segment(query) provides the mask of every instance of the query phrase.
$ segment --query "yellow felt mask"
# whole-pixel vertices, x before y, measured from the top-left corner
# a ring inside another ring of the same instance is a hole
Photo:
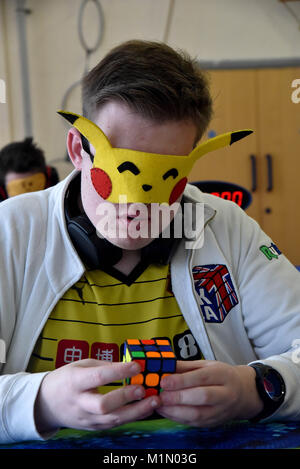
[[[37,191],[45,189],[46,183],[46,177],[44,173],[40,172],[27,177],[15,179],[10,181],[6,183],[6,190],[9,198],[24,193]]]
[[[95,148],[95,154],[91,174],[91,178],[94,188],[103,199],[113,203],[119,203],[119,196],[126,196],[128,203],[140,202],[145,204],[152,203],[164,203],[173,204],[183,192],[187,182],[187,177],[196,161],[204,154],[231,144],[250,134],[253,130],[244,130],[226,133],[206,141],[198,146],[188,155],[181,156],[156,154],[121,148],[113,148],[103,131],[94,123],[88,119],[76,114],[64,111],[58,112],[73,125]]]

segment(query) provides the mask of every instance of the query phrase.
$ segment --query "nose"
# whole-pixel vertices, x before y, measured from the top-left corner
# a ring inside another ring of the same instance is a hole
[[[147,184],[143,184],[142,187],[145,192],[147,192],[152,189],[152,186]]]

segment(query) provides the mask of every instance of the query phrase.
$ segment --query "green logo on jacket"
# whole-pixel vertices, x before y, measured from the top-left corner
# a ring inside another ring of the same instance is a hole
[[[272,260],[273,258],[278,259],[278,258],[281,253],[281,252],[273,242],[270,246],[263,245],[259,248],[262,253],[266,256],[268,260]]]

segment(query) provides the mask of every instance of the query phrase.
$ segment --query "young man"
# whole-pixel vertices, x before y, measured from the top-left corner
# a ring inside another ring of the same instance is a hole
[[[23,141],[13,142],[3,147],[0,152],[0,201],[4,200],[8,197],[12,197],[18,195],[28,192],[32,192],[44,189],[56,184],[59,180],[58,175],[55,168],[47,167],[44,152],[34,144],[32,137],[26,137]]]
[[[151,416],[153,412],[181,423],[197,426],[214,426],[233,419],[298,419],[300,404],[298,388],[300,379],[297,352],[292,346],[300,335],[300,307],[299,274],[256,223],[235,204],[201,192],[193,186],[180,184],[172,197],[178,210],[170,224],[174,227],[179,208],[183,206],[184,221],[193,226],[194,211],[185,210],[185,204],[204,204],[204,246],[201,229],[197,231],[188,250],[184,239],[178,240],[171,229],[170,238],[156,237],[129,236],[131,224],[152,226],[151,203],[147,204],[146,217],[140,205],[152,191],[152,174],[162,172],[159,192],[163,195],[166,180],[177,182],[176,167],[162,173],[165,160],[192,154],[211,117],[211,101],[206,80],[191,60],[162,44],[132,41],[114,48],[86,77],[83,84],[83,113],[92,123],[72,118],[74,125],[68,133],[67,148],[76,170],[57,186],[42,193],[23,195],[17,202],[9,200],[0,207],[3,223],[1,234],[0,330],[7,347],[7,355],[0,379],[0,399],[1,403],[0,438],[3,442],[47,437],[61,427],[101,430]],[[162,395],[147,395],[143,386],[136,384],[123,387],[122,380],[140,373],[139,364],[120,363],[123,340],[137,338],[170,337],[178,358],[176,374],[162,379]],[[123,172],[130,181],[128,192],[133,195],[124,206],[110,199],[113,189],[119,190]],[[103,206],[115,209],[116,233],[106,232],[102,224]],[[136,159],[119,165],[111,180],[103,167],[124,152]],[[161,161],[146,172],[150,179],[138,187],[138,178],[152,157],[155,161]],[[90,125],[99,138],[87,140]],[[109,148],[97,145],[101,134]]]

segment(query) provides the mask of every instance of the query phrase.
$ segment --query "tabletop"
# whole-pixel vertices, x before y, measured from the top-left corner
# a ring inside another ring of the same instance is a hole
[[[98,449],[113,450],[122,449],[131,450],[140,449],[189,450],[212,449],[291,449],[300,448],[300,422],[280,422],[258,423],[254,424],[247,421],[234,422],[214,428],[197,428],[181,425],[166,419],[158,419],[141,421],[128,424],[108,430],[93,432],[65,429],[60,431],[51,438],[45,441],[34,441],[22,442],[9,445],[0,445],[0,449]]]

